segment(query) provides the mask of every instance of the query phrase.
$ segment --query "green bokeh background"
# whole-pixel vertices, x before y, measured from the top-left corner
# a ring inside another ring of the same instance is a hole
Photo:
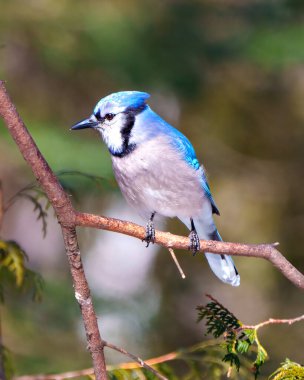
[[[221,211],[221,217],[215,220],[225,240],[252,243],[280,241],[280,251],[299,269],[303,272],[304,222],[304,172],[304,4],[301,0],[277,1],[256,0],[238,1],[205,0],[127,1],[32,0],[27,2],[0,0],[0,78],[7,81],[7,87],[22,117],[40,149],[54,170],[78,170],[104,177],[105,186],[97,189],[92,182],[74,177],[69,178],[70,185],[78,191],[78,210],[101,213],[110,198],[121,196],[114,182],[109,154],[97,137],[89,133],[69,133],[69,126],[88,115],[99,98],[118,90],[131,89],[149,92],[152,96],[150,102],[152,108],[188,136],[207,169],[213,194]],[[125,337],[124,317],[139,327],[131,345],[138,355],[155,356],[205,339],[201,330],[195,323],[195,306],[204,302],[204,293],[210,292],[245,323],[250,324],[272,317],[290,318],[303,313],[303,294],[268,263],[260,260],[240,258],[236,260],[242,279],[240,288],[234,289],[219,283],[199,257],[179,256],[188,278],[181,281],[165,251],[160,250],[152,264],[147,281],[152,287],[144,287],[128,297],[121,299],[94,292],[94,297],[100,317],[102,335],[103,314],[121,316],[117,333],[127,349],[131,341]],[[61,254],[60,262],[50,268],[29,253],[30,264],[45,276],[45,292],[42,304],[32,304],[30,299],[17,297],[8,299],[3,309],[3,336],[5,344],[15,353],[17,374],[71,370],[90,366],[90,359],[85,347],[78,308],[74,298],[65,256]],[[262,379],[287,358],[303,363],[304,351],[303,325],[266,327],[261,333],[271,357],[264,369]],[[0,177],[3,182],[6,199],[34,179],[0,120]],[[95,232],[80,232],[84,257],[98,236]],[[10,225],[1,232],[3,238],[12,231],[19,212],[33,212],[21,204],[8,219]],[[167,228],[178,233],[186,233],[177,221],[170,221]],[[153,298],[156,291],[155,310],[151,315],[146,309],[148,299]],[[20,244],[32,236],[17,235]],[[143,255],[150,254],[142,247]],[[111,356],[110,361],[120,360]]]

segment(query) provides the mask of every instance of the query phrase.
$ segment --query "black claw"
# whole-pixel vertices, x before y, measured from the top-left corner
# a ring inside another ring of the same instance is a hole
[[[200,241],[197,232],[194,230],[190,232],[189,237],[189,247],[188,249],[192,251],[193,255],[194,256],[200,249]]]
[[[199,237],[196,231],[193,220],[194,219],[190,218],[191,224],[191,231],[189,235],[189,245],[188,250],[191,250],[193,254],[193,257],[200,249],[200,242]]]
[[[155,242],[155,230],[153,220],[155,214],[154,212],[151,216],[151,217],[146,226],[146,235],[144,239],[142,240],[145,241],[147,243],[146,246],[147,248],[151,242],[153,245]]]

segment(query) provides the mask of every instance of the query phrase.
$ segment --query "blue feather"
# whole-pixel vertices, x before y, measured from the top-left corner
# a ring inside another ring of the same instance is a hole
[[[195,153],[195,151],[192,145],[188,139],[179,131],[170,125],[166,123],[170,130],[172,138],[172,143],[177,150],[182,153],[183,157],[188,164],[196,170],[200,169],[200,165]],[[218,209],[211,193],[210,189],[204,170],[203,171],[202,182],[202,186],[205,193],[211,204],[212,208],[212,212],[218,215],[221,215]]]
[[[212,212],[215,214],[220,215],[220,213],[218,209],[211,193],[209,185],[206,178],[205,172],[203,172],[202,184],[205,194],[210,201],[211,203],[212,208]]]
[[[149,107],[146,102],[150,95],[144,92],[134,91],[123,91],[103,97],[97,104],[92,115],[87,119],[75,125],[72,129],[94,128],[100,133],[111,153],[116,178],[126,199],[144,215],[151,217],[148,224],[146,241],[148,245],[153,235],[150,230],[154,230],[152,218],[156,214],[171,217],[176,216],[191,229],[190,238],[190,246],[194,253],[199,249],[198,238],[217,240],[222,240],[214,223],[212,213],[220,214],[212,196],[204,169],[199,163],[192,145],[188,139],[179,131],[166,122]],[[236,287],[240,284],[240,277],[234,265],[232,258],[226,255],[214,255],[207,252],[206,257],[212,270],[220,280]]]
[[[101,99],[100,100],[96,105],[94,109],[94,115],[99,110],[107,105],[110,105],[118,107],[126,107],[124,108],[132,107],[136,108],[140,106],[146,102],[144,101],[150,97],[148,93],[136,91],[122,91],[107,96]]]
[[[189,140],[180,132],[174,128],[172,127],[171,127],[173,131],[174,134],[172,142],[176,149],[181,152],[186,162],[192,167],[196,170],[198,170],[200,166],[199,162],[197,158],[193,147]]]

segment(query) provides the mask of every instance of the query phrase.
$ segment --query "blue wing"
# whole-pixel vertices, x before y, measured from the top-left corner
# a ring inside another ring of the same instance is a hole
[[[196,170],[200,169],[200,165],[195,153],[194,149],[192,145],[188,139],[179,131],[175,129],[172,128],[174,132],[172,142],[177,150],[181,152],[184,158],[190,166],[191,166]]]
[[[200,165],[195,153],[195,150],[190,142],[181,132],[170,126],[171,128],[172,142],[177,149],[182,153],[186,162],[196,170],[200,169]],[[210,201],[212,207],[212,211],[214,214],[221,215],[212,196],[208,182],[203,168],[202,185],[203,189],[207,197]]]
[[[203,172],[203,188],[207,197],[208,197],[211,203],[212,209],[212,213],[219,215],[220,215],[220,213],[214,200],[211,193],[209,185],[206,178],[205,172]]]

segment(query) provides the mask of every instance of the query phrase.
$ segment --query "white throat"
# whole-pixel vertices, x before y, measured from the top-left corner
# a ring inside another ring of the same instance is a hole
[[[118,113],[112,121],[105,122],[98,130],[102,137],[109,150],[112,155],[123,156],[128,153],[130,146],[130,140],[132,132],[132,128],[134,124],[135,120],[133,114],[131,118],[131,116],[125,113]]]

